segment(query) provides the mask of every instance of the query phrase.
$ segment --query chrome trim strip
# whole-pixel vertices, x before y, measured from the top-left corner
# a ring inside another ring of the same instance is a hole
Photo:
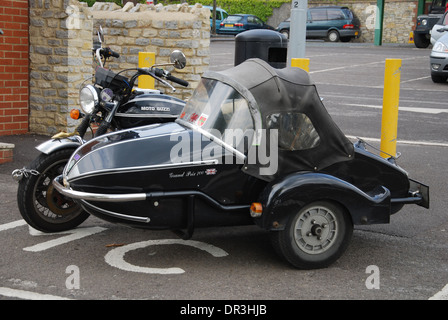
[[[99,201],[116,202],[120,202],[141,201],[146,200],[146,193],[122,194],[108,194],[92,193],[77,191],[65,187],[58,181],[62,180],[62,174],[53,180],[53,185],[57,191],[67,197],[80,200]]]
[[[147,223],[149,223],[151,218],[147,217],[132,216],[118,213],[103,209],[93,205],[84,200],[80,200],[84,205],[100,212],[106,215],[108,215],[117,218],[133,221]]]
[[[187,167],[195,166],[208,165],[215,165],[220,162],[216,159],[212,159],[214,160],[200,161],[185,162],[177,163],[173,163],[154,165],[133,167],[98,170],[87,172],[81,175],[77,175],[77,176],[71,179],[69,178],[70,174],[67,177],[72,181],[76,181],[83,178],[88,177],[92,177],[100,175],[110,174],[114,174],[119,173],[119,174],[126,173],[142,171],[150,171],[160,169],[165,169]]]
[[[177,118],[178,116],[179,115],[167,114],[139,114],[121,113],[116,113],[115,116],[119,117],[128,118],[126,117],[133,118]]]
[[[168,104],[176,104],[181,106],[185,106],[186,102],[182,102],[174,100],[157,98],[150,98],[142,96],[138,96],[133,99],[129,101],[125,104],[124,105],[132,103],[132,102],[137,100],[138,102],[147,101],[151,101],[164,102]]]

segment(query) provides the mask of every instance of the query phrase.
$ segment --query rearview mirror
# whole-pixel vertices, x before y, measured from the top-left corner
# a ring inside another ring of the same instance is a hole
[[[170,62],[173,63],[175,68],[177,69],[181,69],[185,68],[186,64],[187,61],[185,56],[182,52],[178,50],[174,50],[170,55]]]
[[[104,42],[104,33],[101,25],[100,24],[98,31],[97,30],[98,38],[99,42],[102,43]]]

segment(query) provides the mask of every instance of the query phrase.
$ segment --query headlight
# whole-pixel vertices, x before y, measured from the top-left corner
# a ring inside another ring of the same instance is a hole
[[[81,107],[85,113],[92,113],[96,105],[99,101],[98,94],[95,88],[91,85],[86,85],[88,86],[83,87],[80,92],[80,101]]]
[[[444,44],[441,42],[436,42],[432,50],[434,52],[444,53],[448,53],[448,47]]]
[[[424,18],[421,22],[423,26],[424,24],[424,27],[427,23],[427,20],[425,19]]]

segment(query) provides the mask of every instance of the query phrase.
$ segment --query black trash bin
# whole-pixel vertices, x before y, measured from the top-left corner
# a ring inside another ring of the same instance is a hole
[[[250,58],[259,58],[269,63],[273,68],[286,68],[287,56],[288,40],[285,35],[273,30],[263,29],[255,29],[240,33],[235,38],[235,55],[234,62],[235,66]]]

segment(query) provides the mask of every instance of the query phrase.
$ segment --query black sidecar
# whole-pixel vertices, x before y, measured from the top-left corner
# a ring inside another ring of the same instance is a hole
[[[299,68],[274,69],[261,59],[251,59],[231,69],[221,72],[207,72],[175,123],[158,124],[121,131],[102,136],[88,142],[74,152],[62,175],[52,182],[58,191],[78,201],[86,211],[106,220],[149,229],[174,229],[184,238],[190,238],[197,227],[255,224],[271,232],[273,245],[281,256],[297,268],[318,268],[328,266],[342,254],[349,243],[354,225],[388,223],[391,215],[407,204],[416,204],[429,208],[429,187],[408,178],[408,174],[391,159],[384,159],[366,150],[362,141],[351,143],[331,119],[307,73]]]

